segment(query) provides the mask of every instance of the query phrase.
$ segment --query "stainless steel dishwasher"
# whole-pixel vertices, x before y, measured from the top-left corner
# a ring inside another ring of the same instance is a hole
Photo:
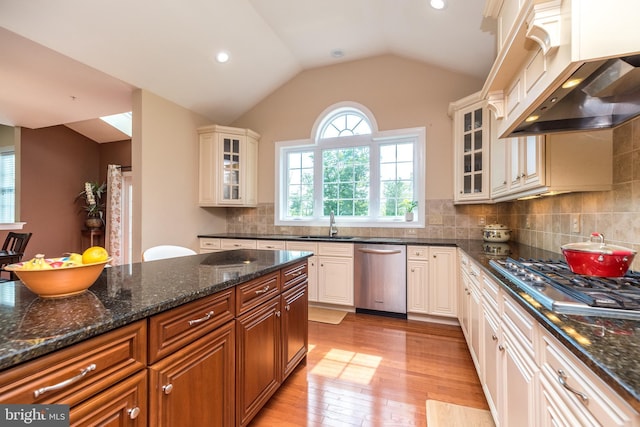
[[[374,314],[379,314],[396,317],[406,318],[407,308],[406,263],[406,246],[402,245],[376,244],[354,244],[354,279],[356,312]]]

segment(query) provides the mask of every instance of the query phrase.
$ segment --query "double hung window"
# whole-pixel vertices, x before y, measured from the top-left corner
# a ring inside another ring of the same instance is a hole
[[[14,216],[15,212],[15,154],[13,150],[0,151],[0,223],[13,223],[15,220]]]
[[[320,119],[315,140],[283,142],[276,143],[277,182],[276,189],[276,225],[324,225],[332,211],[342,226],[365,227],[381,227],[424,226],[424,215],[416,208],[418,220],[409,224],[403,221],[408,203],[424,199],[424,158],[423,151],[425,135],[424,128],[417,128],[380,132],[376,131],[373,119],[360,109],[349,106],[334,109]]]

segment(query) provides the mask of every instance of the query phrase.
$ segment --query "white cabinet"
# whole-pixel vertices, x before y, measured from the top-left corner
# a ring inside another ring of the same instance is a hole
[[[520,137],[496,139],[492,135],[491,148],[491,199],[496,202],[531,196],[576,191],[597,191],[610,190],[612,186],[612,161],[606,160],[612,158],[612,130],[607,130]]]
[[[480,297],[480,269],[469,258],[464,252],[460,250],[460,268],[459,272],[460,288],[460,297],[458,317],[469,347],[470,352],[480,378],[482,378],[482,370],[480,362],[480,344],[482,323],[480,319],[482,312]]]
[[[486,107],[487,103],[480,98],[481,94],[477,93],[468,97],[450,104],[449,113],[453,120],[454,156],[454,202],[459,203],[485,201],[489,199],[489,172],[490,116]]]
[[[283,240],[257,240],[256,243],[256,249],[273,250],[285,250],[286,248],[286,242]]]
[[[223,250],[246,249],[257,249],[257,241],[250,239],[236,239],[224,238],[220,240],[220,248]]]
[[[244,206],[255,207],[257,203],[257,170],[258,142],[260,135],[250,130],[215,125],[198,128],[199,140],[199,205],[204,207],[215,206]]]
[[[456,249],[453,247],[419,246],[407,246],[407,307],[408,313],[415,313],[449,317],[457,317]]]
[[[206,253],[217,252],[221,251],[221,239],[217,238],[199,238],[200,248],[199,253]]]
[[[542,356],[541,366],[542,378],[540,386],[542,401],[548,404],[543,413],[543,419],[540,425],[546,427],[562,425],[571,426],[578,425],[585,426],[630,427],[639,425],[639,417],[636,412],[600,379],[591,372],[588,368],[553,337],[545,331],[541,336]]]
[[[318,302],[341,305],[354,306],[353,251],[353,244],[347,243],[331,243],[319,242],[318,247]]]

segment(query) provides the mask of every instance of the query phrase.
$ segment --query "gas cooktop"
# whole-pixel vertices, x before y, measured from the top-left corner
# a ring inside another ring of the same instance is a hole
[[[580,275],[573,273],[565,262],[560,260],[516,260],[507,258],[500,260],[491,260],[490,265],[507,278],[511,282],[525,291],[546,308],[557,313],[611,317],[640,320],[640,273],[629,271],[622,277],[605,278]]]

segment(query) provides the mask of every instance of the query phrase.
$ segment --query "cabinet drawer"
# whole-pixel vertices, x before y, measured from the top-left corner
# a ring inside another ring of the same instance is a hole
[[[407,249],[407,257],[408,259],[417,260],[428,260],[428,247],[426,246],[408,246]]]
[[[73,406],[146,367],[146,344],[147,338],[145,321],[139,321],[48,355],[10,369],[0,374],[0,402],[5,403],[39,404],[58,403]]]
[[[227,250],[240,249],[257,249],[257,244],[256,240],[234,239],[221,239],[221,249]]]
[[[280,292],[280,272],[278,271],[264,276],[236,287],[236,313],[239,315],[266,301]]]
[[[487,303],[491,304],[495,311],[499,311],[499,285],[485,275],[483,275],[483,283],[482,294],[484,299]]]
[[[317,243],[307,242],[287,241],[286,246],[287,250],[298,251],[304,251],[311,252],[317,254],[318,250]]]
[[[286,248],[286,243],[285,241],[273,240],[257,240],[256,245],[257,249],[278,250],[285,250]]]
[[[532,317],[521,308],[509,297],[505,295],[503,299],[503,323],[509,333],[516,338],[526,349],[531,357],[535,358],[534,343],[536,339],[537,324]]]
[[[353,257],[353,244],[347,243],[332,243],[318,242],[318,254],[321,255],[334,256]]]
[[[305,281],[308,279],[308,270],[307,268],[308,264],[305,260],[305,262],[299,263],[293,266],[285,268],[281,270],[282,275],[281,280],[282,286],[282,290],[285,290]]]
[[[561,344],[545,332],[542,341],[544,346],[542,366],[542,372],[548,378],[574,415],[582,420],[582,425],[623,426],[632,426],[634,417],[638,414],[621,399],[603,382],[598,378],[579,360],[562,348]]]
[[[153,316],[149,320],[149,362],[153,363],[171,353],[213,330],[224,323],[234,318],[235,310],[235,294],[234,289],[229,289]]]
[[[217,250],[221,249],[221,243],[220,239],[216,238],[201,238],[199,239],[200,243],[200,249],[205,250]]]

